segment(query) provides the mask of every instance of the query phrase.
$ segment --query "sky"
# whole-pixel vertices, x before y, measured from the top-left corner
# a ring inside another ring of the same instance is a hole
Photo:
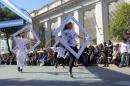
[[[32,10],[36,10],[42,7],[47,4],[52,2],[53,1],[55,0],[11,0],[15,5],[19,7],[28,11],[29,12],[34,11]]]

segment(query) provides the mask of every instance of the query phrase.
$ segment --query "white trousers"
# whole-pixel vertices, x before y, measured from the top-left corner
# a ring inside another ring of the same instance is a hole
[[[16,55],[17,59],[17,67],[20,67],[20,69],[24,69],[23,68],[25,64],[26,54],[24,52],[21,52],[17,53],[17,57]]]

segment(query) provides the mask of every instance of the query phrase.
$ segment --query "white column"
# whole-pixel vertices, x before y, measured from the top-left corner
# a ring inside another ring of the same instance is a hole
[[[74,12],[74,17],[78,22],[79,20],[79,11],[77,10],[75,11]],[[79,26],[78,28],[77,24],[74,25],[75,28],[74,28],[77,34],[78,33],[79,35]]]
[[[77,10],[75,11],[74,12],[74,17],[78,22],[79,20],[79,11]],[[79,28],[76,23],[75,25],[74,23],[74,29],[77,34],[79,34],[80,30],[79,32]],[[80,40],[78,38],[77,41],[78,47],[80,47]]]
[[[58,28],[60,26],[62,22],[65,18],[65,16],[63,15],[62,15],[57,18],[58,22],[57,20],[58,24]],[[61,31],[60,33],[57,35],[61,35]]]
[[[62,19],[60,15],[57,20],[58,26],[56,27],[59,27],[61,25]],[[61,35],[61,31],[60,33],[57,35]]]
[[[45,39],[46,39],[46,42],[50,41],[51,40],[51,24],[49,20],[48,21],[45,21]],[[50,44],[49,46],[51,46]],[[51,44],[51,43],[50,43]]]
[[[62,20],[61,16],[58,16],[57,19],[57,28],[55,30],[60,27]],[[61,31],[60,33],[57,35],[61,35]],[[56,37],[55,40],[56,41],[57,41]],[[54,30],[54,32],[55,32],[55,31]],[[53,33],[52,32],[52,34],[53,34]]]
[[[36,19],[34,23],[33,21],[33,29],[38,37],[40,37],[39,34],[39,24],[37,23],[39,23]]]
[[[84,25],[84,13],[83,8],[80,8],[78,11],[78,18],[77,18],[79,22],[83,27]],[[83,35],[82,34],[82,32],[79,28],[79,34]]]
[[[10,37],[9,42],[10,49],[12,49],[12,39]]]
[[[104,0],[99,1],[101,2],[96,3],[95,12],[96,21],[97,25],[96,29],[97,37],[97,44],[103,43],[104,41],[108,41],[109,36],[108,33],[108,13],[107,2],[106,4]]]
[[[109,10],[108,3],[104,0],[102,0],[102,12],[103,18],[103,22],[104,36],[104,41],[108,42],[109,38]]]
[[[84,17],[83,10],[82,8],[79,9],[74,11],[74,18],[79,22],[81,22],[79,23],[83,26]],[[81,32],[78,26],[76,24],[74,25],[76,33],[81,34]],[[81,40],[79,39],[77,39],[78,45],[79,43],[78,47],[80,47],[80,44]]]
[[[56,27],[59,27],[60,26],[62,21],[62,17],[60,15],[57,19],[57,22],[58,26]]]

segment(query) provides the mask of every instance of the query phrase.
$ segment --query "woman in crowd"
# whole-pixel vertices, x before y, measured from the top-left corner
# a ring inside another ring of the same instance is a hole
[[[114,47],[113,51],[113,55],[112,62],[113,63],[118,66],[119,66],[119,60],[121,55],[120,54],[120,45],[118,44]]]
[[[88,56],[90,57],[89,62],[90,64],[94,64],[95,56],[95,49],[93,45],[90,45],[88,49],[89,53],[88,51]]]

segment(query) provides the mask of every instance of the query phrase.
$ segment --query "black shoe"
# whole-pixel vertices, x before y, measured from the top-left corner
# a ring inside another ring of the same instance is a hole
[[[122,68],[122,65],[119,65],[119,68]]]
[[[70,77],[73,78],[74,77],[71,71],[70,73]]]
[[[20,72],[23,73],[23,71],[24,70],[20,69]]]
[[[57,69],[57,66],[54,67]]]
[[[73,74],[71,73],[70,72],[70,77],[73,78]]]
[[[106,67],[106,65],[102,66],[105,67]]]
[[[18,67],[18,72],[20,72],[20,67]]]

